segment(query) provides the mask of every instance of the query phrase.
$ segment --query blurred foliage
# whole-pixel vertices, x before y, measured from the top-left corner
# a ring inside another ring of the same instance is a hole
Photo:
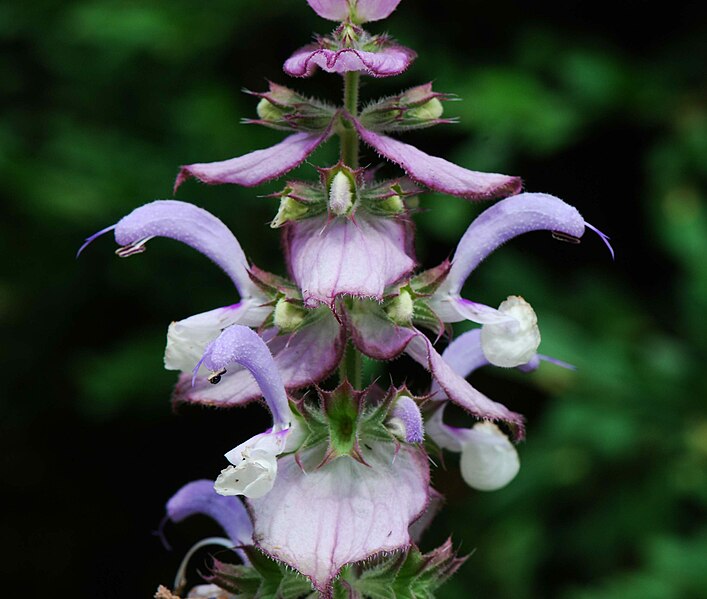
[[[529,416],[528,440],[520,449],[523,468],[512,486],[488,495],[464,487],[453,455],[434,481],[449,500],[424,543],[436,546],[450,533],[461,551],[474,553],[441,593],[442,597],[678,598],[707,596],[707,369],[707,160],[704,10],[699,3],[681,2],[667,10],[633,2],[625,17],[609,3],[437,3],[405,0],[384,27],[419,53],[417,64],[398,80],[367,81],[362,94],[368,99],[434,78],[436,88],[464,99],[445,107],[461,124],[408,135],[409,142],[472,168],[523,175],[528,190],[552,192],[578,207],[587,220],[612,236],[618,259],[613,264],[597,237],[587,234],[580,247],[557,243],[537,233],[518,240],[491,257],[469,281],[466,295],[495,305],[511,292],[531,300],[540,317],[544,352],[577,365],[576,373],[545,364],[533,375],[481,370],[472,380],[481,390]],[[155,241],[146,255],[126,261],[113,260],[111,240],[98,240],[77,264],[72,257],[82,239],[148,200],[169,197],[178,164],[227,158],[277,141],[281,134],[238,124],[255,110],[240,88],[262,89],[266,78],[335,100],[340,92],[337,77],[323,75],[290,84],[279,68],[288,53],[328,26],[297,0],[258,2],[243,0],[121,2],[106,0],[11,2],[0,5],[0,173],[2,180],[0,307],[3,360],[10,375],[3,394],[2,475],[10,520],[1,527],[14,555],[2,559],[9,583],[43,581],[45,587],[89,597],[145,596],[171,577],[178,560],[149,536],[161,519],[163,501],[184,481],[217,473],[220,454],[265,418],[257,407],[225,414],[202,410],[172,415],[166,402],[175,376],[161,369],[162,334],[169,321],[234,301],[231,285],[204,257],[166,241]],[[264,226],[277,208],[262,196],[280,183],[253,190],[185,184],[178,197],[207,207],[230,225],[253,261],[265,269],[283,273],[277,233]],[[419,260],[429,265],[448,256],[479,206],[429,193],[417,217]],[[309,161],[322,165],[336,158],[332,141]],[[198,521],[172,533],[177,540],[197,534]],[[396,376],[416,376],[407,363],[394,363]]]

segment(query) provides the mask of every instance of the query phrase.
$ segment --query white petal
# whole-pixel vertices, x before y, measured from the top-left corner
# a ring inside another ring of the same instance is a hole
[[[219,336],[223,329],[234,324],[256,327],[262,323],[273,307],[260,305],[267,300],[253,297],[234,305],[219,308],[192,316],[183,320],[171,323],[167,333],[167,343],[164,359],[165,368],[169,370],[176,370],[190,373],[202,357],[205,349],[208,344]]]
[[[490,363],[502,367],[515,367],[529,362],[536,354],[541,338],[535,313],[531,306],[520,296],[511,296],[499,305],[499,311],[512,317],[515,321],[510,324],[486,324],[482,326],[481,335],[481,344],[483,352]]]
[[[242,495],[252,498],[262,497],[272,489],[277,473],[277,457],[271,454],[261,451],[254,451],[244,458],[238,466],[229,466],[221,472],[214,485],[216,492],[222,495]]]
[[[495,424],[488,422],[475,424],[472,430],[476,434],[463,446],[460,465],[462,477],[469,486],[478,490],[487,491],[497,490],[507,485],[518,473],[520,466],[518,455],[514,446]]]

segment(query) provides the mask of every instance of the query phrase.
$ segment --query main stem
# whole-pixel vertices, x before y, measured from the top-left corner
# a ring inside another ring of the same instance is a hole
[[[350,168],[356,169],[359,165],[359,139],[357,131],[349,120],[343,119],[340,132],[341,148],[340,155],[341,161]],[[348,379],[355,389],[359,389],[362,384],[363,373],[361,353],[349,342],[339,368],[339,377],[341,381]],[[360,74],[352,71],[344,74],[344,107],[351,116],[356,117],[358,113]]]
[[[358,134],[351,122],[347,120],[343,120],[340,134],[341,144],[341,159],[344,164],[352,168],[358,168],[359,164],[359,143]],[[358,102],[359,94],[360,72],[347,72],[344,76],[344,108],[355,118],[358,114]]]

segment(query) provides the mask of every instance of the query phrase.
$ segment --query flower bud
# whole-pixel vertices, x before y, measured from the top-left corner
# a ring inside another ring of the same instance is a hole
[[[281,332],[286,333],[295,331],[303,322],[307,313],[306,310],[283,298],[278,301],[275,307],[273,315],[274,324]]]
[[[334,176],[331,182],[329,190],[329,207],[332,213],[338,216],[344,216],[350,211],[353,205],[353,194],[352,183],[348,175],[342,171],[338,171]]]
[[[486,324],[482,326],[480,336],[482,350],[489,363],[502,367],[515,367],[529,362],[535,355],[541,340],[536,314],[530,305],[521,296],[509,296],[498,308],[500,312],[511,316],[514,320],[508,323]]]
[[[288,196],[284,196],[281,200],[278,212],[273,220],[270,224],[270,228],[277,228],[282,226],[289,221],[295,221],[305,217],[308,213],[308,209],[305,203],[299,202]]]
[[[265,98],[262,98],[257,105],[256,110],[259,118],[268,122],[275,122],[280,120],[285,112],[283,109],[275,105]]]
[[[387,427],[390,432],[399,439],[408,443],[421,443],[424,439],[424,430],[422,418],[419,408],[413,399],[409,396],[403,395],[397,399],[391,413],[391,417],[387,423]]]
[[[436,97],[433,98],[421,105],[409,109],[406,116],[410,118],[422,120],[431,120],[438,119],[442,116],[444,109],[441,101]]]
[[[387,315],[397,324],[409,324],[413,316],[414,306],[412,295],[405,289],[401,289],[399,295],[392,299],[386,308]]]
[[[400,213],[404,211],[405,207],[404,203],[402,199],[399,195],[394,195],[378,202],[376,208],[381,211],[392,214],[396,214]]]

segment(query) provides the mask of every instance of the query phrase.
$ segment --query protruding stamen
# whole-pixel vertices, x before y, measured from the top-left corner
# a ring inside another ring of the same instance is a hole
[[[332,213],[338,216],[342,216],[347,214],[353,206],[353,195],[352,182],[345,172],[339,171],[332,179],[329,191],[329,207]]]
[[[146,243],[154,237],[151,236],[118,248],[115,252],[116,255],[122,258],[130,257],[130,256],[144,252],[147,248],[146,247]]]
[[[559,231],[552,231],[551,233],[553,238],[557,240],[574,244],[579,244],[581,240],[578,238],[563,232]]]
[[[613,249],[609,241],[610,237],[605,234],[599,230],[595,227],[585,221],[585,226],[597,234],[602,240],[609,250],[611,254],[613,260],[615,260],[615,254]]]

